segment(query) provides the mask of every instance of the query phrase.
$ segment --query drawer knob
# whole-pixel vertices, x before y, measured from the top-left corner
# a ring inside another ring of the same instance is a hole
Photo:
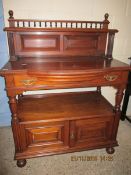
[[[72,132],[70,136],[70,139],[73,140],[75,139],[75,136],[73,132]]]
[[[38,79],[26,79],[21,81],[24,85],[28,86],[33,85],[36,81]]]
[[[118,75],[105,75],[104,78],[108,81],[115,81],[118,77]]]

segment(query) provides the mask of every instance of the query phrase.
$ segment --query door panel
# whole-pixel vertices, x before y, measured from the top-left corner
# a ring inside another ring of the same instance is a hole
[[[114,116],[106,116],[104,117],[100,117],[88,119],[72,121],[70,124],[71,125],[70,130],[70,146],[72,147],[76,146],[74,147],[80,146],[81,147],[92,146],[104,144],[107,142],[107,144],[110,140],[112,135],[112,129]]]
[[[25,136],[23,137],[22,136],[21,141],[23,144],[23,150],[39,150],[44,148],[46,153],[46,151],[49,151],[54,149],[56,150],[60,148],[63,148],[68,146],[68,140],[69,126],[69,122],[65,121],[61,121],[59,122],[40,122],[25,124],[21,124],[20,129],[21,127],[21,135]],[[22,138],[24,139],[23,140],[22,142]]]

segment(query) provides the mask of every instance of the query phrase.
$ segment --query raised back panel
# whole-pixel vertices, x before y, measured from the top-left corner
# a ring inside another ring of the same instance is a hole
[[[35,56],[77,56],[86,56],[91,55],[100,56],[105,55],[105,51],[107,34],[105,31],[105,33],[79,32],[70,32],[66,31],[68,32],[19,32],[13,33],[14,47],[15,55],[18,56],[22,56],[26,57],[26,56],[30,57]]]
[[[117,30],[109,30],[108,27],[109,22],[108,19],[109,15],[105,14],[103,21],[76,21],[70,20],[72,21],[66,20],[43,20],[21,19],[14,19],[13,15],[13,11],[9,10],[9,27],[5,28],[8,33],[9,48],[11,60],[15,60],[19,57],[37,57],[38,61],[38,57],[53,56],[51,57],[62,56],[105,56],[112,58],[112,54],[113,46],[114,35]],[[106,45],[107,47],[107,54],[106,51]],[[108,42],[106,41],[108,37]]]

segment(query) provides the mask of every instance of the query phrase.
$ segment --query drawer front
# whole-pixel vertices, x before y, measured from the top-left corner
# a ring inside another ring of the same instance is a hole
[[[45,152],[49,152],[54,150],[56,151],[62,148],[62,149],[67,147],[68,145],[68,140],[67,135],[68,137],[69,126],[68,122],[64,121],[62,122],[51,122],[45,123],[47,122],[36,123],[20,124],[21,132],[21,136],[20,141],[22,142],[23,148],[21,149],[28,151],[37,151],[41,150]]]
[[[108,145],[111,140],[112,132],[112,131],[114,116],[105,116],[91,119],[80,120],[72,121],[71,120],[70,127],[70,146],[73,147],[87,147],[100,146],[105,144],[107,143]]]
[[[53,88],[53,87],[56,88],[73,87],[73,86],[77,87],[88,86],[107,85],[119,84],[126,81],[127,79],[127,72],[121,72],[116,71],[112,72],[100,72],[83,74],[65,75],[31,75],[33,76],[25,75],[14,75],[14,82],[16,87],[26,87],[24,88],[34,87]]]

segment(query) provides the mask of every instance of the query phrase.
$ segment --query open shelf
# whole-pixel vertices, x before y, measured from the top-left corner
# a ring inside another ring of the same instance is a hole
[[[66,120],[64,119],[71,120],[75,118],[80,119],[87,117],[91,118],[94,117],[109,116],[113,114],[113,108],[112,106],[103,96],[96,92],[75,92],[77,93],[73,93],[53,94],[41,95],[35,96],[31,95],[27,95],[19,98],[18,103],[18,110],[19,118],[21,122],[27,121],[50,120],[58,120],[56,119],[62,120]]]

